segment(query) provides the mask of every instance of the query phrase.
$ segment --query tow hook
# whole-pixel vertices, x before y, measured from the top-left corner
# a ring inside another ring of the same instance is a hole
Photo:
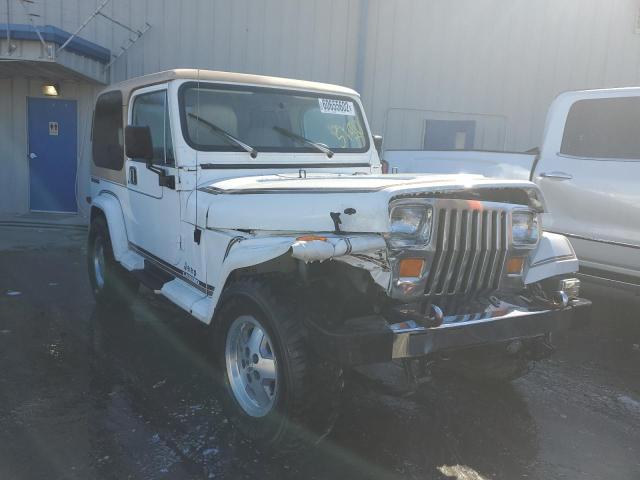
[[[444,314],[441,308],[436,305],[431,304],[430,308],[429,321],[429,327],[437,327],[443,324],[444,318]]]
[[[553,297],[553,301],[555,305],[559,307],[566,308],[569,304],[569,297],[566,292],[565,292],[561,290],[561,291],[554,292]]]

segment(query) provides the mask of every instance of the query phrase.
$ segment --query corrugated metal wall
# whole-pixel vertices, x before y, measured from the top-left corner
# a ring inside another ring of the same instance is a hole
[[[522,150],[537,146],[541,138],[547,108],[557,94],[565,90],[635,85],[639,84],[640,62],[640,36],[635,31],[640,2],[636,0],[393,0],[370,0],[367,42],[366,81],[363,93],[370,120],[376,129],[386,129],[388,147],[416,148],[420,146],[424,118],[466,118],[471,114],[485,116],[478,124],[488,131],[482,147]]]
[[[287,76],[342,84],[360,88],[374,132],[386,134],[386,148],[420,148],[426,119],[476,120],[476,148],[526,149],[539,145],[548,105],[559,92],[572,89],[636,85],[640,82],[640,36],[636,32],[640,0],[335,0],[112,0],[103,12],[135,28],[142,28],[147,21],[153,28],[113,66],[111,74],[113,81],[169,68],[195,67]],[[28,8],[39,16],[36,22],[74,31],[103,0],[35,0]],[[12,162],[22,162],[25,137],[25,114],[13,111],[12,120],[0,119],[0,156],[14,151]],[[131,34],[102,18],[94,18],[81,35],[118,53]],[[0,105],[22,106],[27,85],[17,79],[0,83]],[[17,0],[11,0],[14,24],[28,22]],[[18,189],[24,187],[4,175],[0,177],[0,188]],[[24,166],[15,166],[15,179],[24,180]],[[7,21],[4,5],[0,4],[0,23]],[[94,95],[76,85],[78,95]],[[0,192],[0,207],[9,194]]]
[[[142,29],[147,21],[153,28],[113,66],[112,75],[113,81],[171,68],[188,67],[215,69],[284,76],[353,85],[356,68],[357,29],[361,0],[112,0],[102,12],[135,29]],[[28,8],[38,16],[37,23],[54,25],[72,33],[104,0],[35,0]],[[81,36],[106,47],[117,53],[131,35],[123,29],[98,16],[82,31]],[[10,0],[12,4],[12,23],[29,23],[17,0]],[[0,23],[6,22],[6,8],[0,3]]]
[[[203,0],[175,1],[149,0],[145,2],[132,2],[128,22],[135,24],[145,19],[154,27],[147,34],[139,47],[132,48],[125,61],[118,62],[113,70],[114,80],[170,68],[183,67],[205,68],[301,78],[343,84],[354,84],[357,29],[359,6],[358,0],[273,0],[263,1],[249,0],[219,1]]]

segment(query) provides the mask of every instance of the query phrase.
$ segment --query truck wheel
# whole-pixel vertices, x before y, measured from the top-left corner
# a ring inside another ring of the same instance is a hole
[[[329,433],[337,417],[338,403],[343,384],[342,369],[312,358],[305,341],[304,321],[295,299],[285,293],[277,293],[271,281],[240,280],[228,286],[225,291],[222,306],[216,318],[218,327],[215,339],[221,380],[225,390],[223,405],[227,414],[243,433],[260,445],[273,450],[284,451],[296,450],[314,444]]]
[[[134,277],[124,270],[114,257],[106,220],[101,215],[91,221],[88,241],[87,256],[89,277],[94,297],[98,303],[113,305],[123,305],[131,302],[139,286],[139,282]]]

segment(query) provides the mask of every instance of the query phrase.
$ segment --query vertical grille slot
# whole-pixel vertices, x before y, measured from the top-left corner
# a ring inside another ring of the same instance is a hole
[[[488,210],[441,208],[438,213],[436,248],[425,291],[429,296],[440,296],[464,294],[469,295],[496,290],[499,286],[508,249],[507,220],[507,212],[503,210]]]

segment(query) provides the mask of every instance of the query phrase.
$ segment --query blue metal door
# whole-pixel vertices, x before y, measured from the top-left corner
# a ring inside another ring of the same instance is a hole
[[[66,212],[77,212],[76,193],[77,147],[77,110],[76,101],[44,98],[34,98],[28,97],[28,153],[30,165],[30,209],[37,211]]]

